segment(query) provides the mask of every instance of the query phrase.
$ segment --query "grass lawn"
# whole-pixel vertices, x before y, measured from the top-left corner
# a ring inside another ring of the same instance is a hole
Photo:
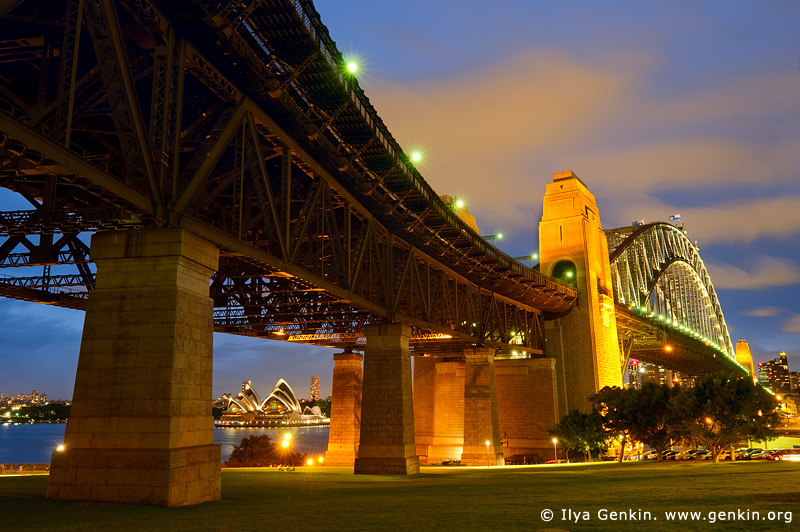
[[[336,468],[299,468],[294,472],[280,472],[273,469],[222,470],[222,500],[190,507],[168,508],[139,505],[54,501],[45,500],[46,476],[0,477],[0,530],[73,531],[77,530],[216,531],[297,531],[450,530],[535,531],[543,529],[577,530],[643,530],[800,531],[800,463],[745,462],[729,463],[640,463],[511,467],[487,469],[471,468],[424,468],[419,476],[403,477],[353,476],[351,470]],[[602,509],[651,513],[651,521],[599,520],[598,512]],[[760,512],[761,521],[736,519],[710,522],[708,511]],[[668,520],[665,511],[702,511],[701,520]],[[561,520],[568,508],[574,513],[589,512],[588,521]],[[769,512],[783,512],[778,520],[766,521]],[[544,510],[554,511],[552,522],[542,520]]]

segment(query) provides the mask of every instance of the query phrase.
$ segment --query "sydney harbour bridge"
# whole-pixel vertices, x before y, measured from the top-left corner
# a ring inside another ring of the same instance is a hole
[[[10,0],[0,6],[0,184],[30,204],[28,209],[0,212],[0,296],[87,310],[65,453],[54,455],[48,497],[152,502],[171,506],[219,498],[219,448],[211,444],[211,331],[336,347],[330,456],[360,473],[414,473],[421,459],[459,455],[463,463],[502,463],[504,447],[524,451],[546,446],[546,429],[566,410],[584,407],[587,396],[605,385],[619,385],[630,357],[693,375],[717,372],[741,374],[714,287],[696,248],[681,228],[664,223],[602,231],[598,208],[587,186],[572,172],[557,173],[546,188],[540,234],[540,263],[531,269],[488,243],[424,180],[369,101],[309,0],[218,1],[202,0]],[[444,420],[440,396],[461,396],[461,421]],[[527,422],[531,410],[542,413],[535,422]]]

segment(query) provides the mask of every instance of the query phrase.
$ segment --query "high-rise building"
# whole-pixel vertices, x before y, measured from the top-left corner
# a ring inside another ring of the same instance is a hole
[[[629,362],[628,373],[628,388],[640,389],[645,381],[646,364],[641,363],[637,360],[632,360]]]
[[[310,384],[310,401],[319,401],[319,376],[312,376]]]
[[[38,404],[40,400],[39,394],[39,390],[34,389],[32,392],[31,397],[31,403],[34,404]]]
[[[657,365],[636,360],[631,360],[628,369],[628,388],[640,389],[645,382],[653,382],[658,384],[679,385],[682,387],[690,387],[694,385],[695,379],[677,372]]]
[[[770,388],[775,392],[781,392],[786,393],[790,392],[792,388],[787,357],[785,352],[781,352],[779,357],[763,363],[758,363],[759,375],[759,383]]]

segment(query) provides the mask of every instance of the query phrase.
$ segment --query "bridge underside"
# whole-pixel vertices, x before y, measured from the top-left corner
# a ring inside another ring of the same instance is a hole
[[[630,358],[655,364],[691,376],[697,376],[714,373],[744,375],[744,369],[721,353],[717,353],[701,340],[668,330],[665,326],[659,326],[630,311],[625,307],[617,305],[615,309],[618,329],[622,345],[623,371]]]
[[[309,1],[287,0],[249,5],[195,1],[165,2],[146,0],[71,0],[64,2],[17,2],[1,20],[3,60],[15,74],[0,83],[0,185],[22,195],[34,209],[0,214],[0,230],[7,238],[0,246],[0,266],[39,265],[46,271],[40,276],[5,279],[0,286],[3,295],[80,309],[94,281],[84,232],[181,227],[217,245],[222,261],[212,281],[216,330],[276,339],[359,348],[366,323],[388,320],[411,324],[420,334],[449,335],[462,343],[485,344],[539,354],[543,351],[541,312],[564,312],[576,299],[576,292],[521,265],[480,238],[433,191],[404,154],[352,76],[342,75],[342,58]],[[66,264],[77,266],[78,274],[63,275],[54,268]]]

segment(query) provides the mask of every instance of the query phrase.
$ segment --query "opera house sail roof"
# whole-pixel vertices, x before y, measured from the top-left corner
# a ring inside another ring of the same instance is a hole
[[[242,390],[235,398],[226,394],[228,402],[227,407],[220,420],[220,424],[259,424],[281,422],[287,422],[291,424],[329,424],[329,419],[324,416],[318,406],[303,408],[297,399],[290,385],[283,379],[279,379],[270,394],[262,401],[249,380],[242,383]]]

